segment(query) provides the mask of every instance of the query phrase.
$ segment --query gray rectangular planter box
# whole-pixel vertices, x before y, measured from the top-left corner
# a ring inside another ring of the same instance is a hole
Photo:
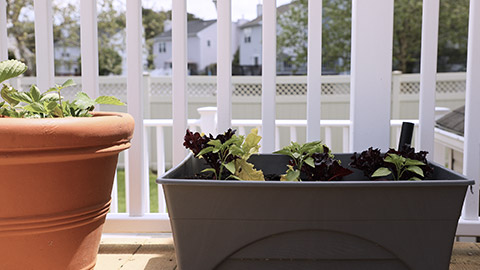
[[[174,238],[178,266],[180,270],[225,269],[382,269],[448,269],[455,234],[467,187],[475,182],[433,163],[435,180],[413,181],[365,181],[362,173],[357,171],[338,182],[281,182],[186,180],[185,178],[206,168],[203,160],[189,156],[184,162],[161,177],[157,182],[163,185]],[[288,156],[263,154],[251,157],[250,161],[266,173],[285,173]],[[343,165],[349,164],[351,154],[337,154]]]

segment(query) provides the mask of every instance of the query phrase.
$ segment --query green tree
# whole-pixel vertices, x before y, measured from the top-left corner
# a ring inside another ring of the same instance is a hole
[[[33,0],[7,0],[7,22],[9,26],[7,30],[8,35],[15,44],[10,44],[9,49],[16,59],[25,63],[30,67],[25,74],[27,76],[35,74],[35,63],[34,59],[35,47],[34,24],[26,15],[29,12],[33,12]]]
[[[420,54],[421,36],[422,12],[422,4],[421,0],[403,0],[394,2],[394,30],[393,53],[393,69],[402,71],[403,72],[412,72],[413,70],[418,68]]]
[[[340,72],[349,70],[350,54],[351,5],[351,1],[347,0],[323,0],[322,45],[322,58],[324,71],[331,71]],[[308,14],[308,0],[296,0],[285,13],[279,14],[278,23],[281,29],[278,39],[278,47],[279,53],[283,52],[287,52],[289,56],[285,60],[294,67],[294,71],[307,62]]]
[[[99,50],[99,55],[102,55],[102,57],[99,57],[99,75],[120,75],[122,72],[122,58],[116,50],[112,48],[108,47],[100,47]]]
[[[464,70],[466,65],[467,38],[468,26],[468,0],[440,0],[438,55],[438,71],[442,72]],[[350,67],[351,27],[351,0],[323,0],[322,49],[323,66],[325,70],[335,70],[336,72],[349,71]],[[422,13],[422,0],[396,0],[394,4],[393,63],[393,69],[400,70],[405,73],[418,72],[420,64]],[[290,54],[291,65],[298,66],[306,63],[306,31],[308,23],[307,12],[308,0],[295,0],[290,10],[279,17],[279,24],[283,29],[278,38],[279,51],[286,47]]]
[[[440,11],[439,18],[440,16],[438,53],[439,55],[437,68],[438,72],[461,71],[466,71],[466,62],[468,38],[468,24],[469,4],[469,0],[441,0]]]

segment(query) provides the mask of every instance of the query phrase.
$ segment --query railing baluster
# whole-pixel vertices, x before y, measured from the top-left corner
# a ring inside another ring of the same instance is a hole
[[[115,172],[114,180],[111,197],[110,213],[118,213],[118,190],[117,169]]]
[[[143,135],[143,162],[144,178],[142,179],[143,187],[143,203],[145,207],[145,213],[149,213],[151,212],[150,201],[150,193],[149,160],[149,152],[148,141],[149,143],[148,136],[147,127],[145,127]]]
[[[217,73],[218,71],[217,80],[217,96],[218,116],[217,129],[220,133],[231,127],[232,109],[232,94],[231,87],[232,89],[231,78],[232,73],[231,70],[232,64],[231,60],[232,56],[231,49],[232,26],[231,13],[231,0],[217,0],[217,7],[218,18],[217,29],[217,66],[218,64]]]
[[[145,206],[144,201],[145,191],[143,182],[145,178],[143,147],[144,140],[143,113],[143,92],[142,88],[143,70],[141,61],[142,59],[142,46],[141,42],[142,38],[141,5],[141,0],[126,1],[126,31],[127,41],[126,45],[127,51],[127,66],[129,67],[127,72],[127,110],[132,115],[135,120],[135,125],[134,136],[131,147],[129,150],[128,182],[129,216],[143,216],[145,212]]]
[[[156,129],[157,159],[157,172],[158,176],[159,176],[165,172],[165,152],[164,131],[164,127],[162,126],[157,126]]]
[[[246,134],[245,127],[246,126],[239,126],[239,134],[241,135],[245,135]]]
[[[262,128],[262,146],[261,151],[264,153],[270,153],[274,151],[275,147],[275,121],[276,113],[275,115],[276,77],[276,7],[276,0],[264,0],[263,3],[262,28]]]
[[[307,103],[307,141],[316,141],[320,140],[320,128],[321,98],[322,48],[322,1],[309,1],[308,4],[308,63]]]
[[[329,147],[331,147],[332,143],[332,128],[327,126],[326,128],[325,126],[325,144]]]
[[[437,67],[437,56],[439,13],[439,5],[440,0],[423,0],[422,31],[420,70],[421,70],[420,77],[420,97],[419,102],[420,106],[419,115],[419,120],[421,124],[419,130],[419,137],[416,138],[418,142],[419,150],[428,151],[432,156],[434,149],[435,106],[436,79]]]
[[[280,148],[280,130],[278,126],[276,126],[275,131],[275,150],[281,149]]]
[[[95,98],[99,96],[99,84],[98,55],[97,12],[97,0],[80,0],[81,38],[81,58],[82,66],[81,64],[82,76],[82,88],[84,92],[88,94],[91,98]]]
[[[297,140],[297,127],[293,126],[291,126],[290,129],[290,141],[292,142],[296,142]]]
[[[52,0],[34,0],[35,24],[35,40],[36,58],[37,86],[43,91],[55,85],[54,80],[54,54],[53,31],[53,19]]]
[[[157,156],[157,177],[160,177],[165,171],[165,148],[164,131],[164,127],[162,126],[157,126],[156,129],[156,134]],[[162,185],[158,185],[158,205],[159,213],[166,213],[166,204]]]
[[[176,0],[172,2],[172,20],[173,20],[172,35],[172,100],[173,131],[173,164],[177,165],[184,159],[186,151],[183,147],[183,138],[187,125],[187,92],[186,94],[187,84],[187,17],[186,0]]]
[[[343,137],[342,140],[342,151],[343,153],[347,153],[350,152],[349,145],[349,127],[347,126],[348,127],[343,127],[342,130]]]
[[[6,60],[8,59],[8,55],[7,28],[7,15],[6,6],[7,8],[6,0],[0,0],[0,61]]]

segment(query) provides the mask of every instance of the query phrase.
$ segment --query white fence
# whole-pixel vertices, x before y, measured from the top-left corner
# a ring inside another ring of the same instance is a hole
[[[276,114],[278,119],[291,120],[306,119],[307,103],[307,76],[283,76],[277,78]],[[419,119],[419,96],[420,74],[402,74],[398,72],[392,72],[392,119]],[[233,76],[231,82],[233,87],[232,106],[232,114],[234,119],[261,119],[261,76]],[[350,76],[344,75],[324,76],[322,85],[321,114],[323,120],[330,120],[349,119],[350,95]],[[144,119],[172,119],[172,77],[152,77],[144,72],[143,79],[144,104],[143,113]],[[208,106],[216,106],[217,77],[213,76],[190,76],[187,81],[189,101],[188,106],[188,118],[193,119],[198,117],[197,108]],[[452,110],[465,104],[465,73],[438,73],[437,78],[436,106],[448,108]],[[100,95],[114,95],[126,101],[126,77],[100,76],[99,81]],[[63,94],[66,98],[70,98],[83,87],[80,77],[73,77],[78,85],[65,89]],[[11,81],[22,89],[28,89],[30,85],[36,81],[35,77],[26,77]],[[282,138],[276,138],[276,143],[282,145],[289,143],[287,136],[289,131],[285,128],[281,127],[279,131]],[[167,167],[172,165],[172,150],[168,147],[164,153]],[[150,168],[156,168],[157,156],[155,152],[149,151]],[[306,127],[297,130],[297,136],[301,141],[306,139]],[[149,145],[155,147],[154,132],[148,130]],[[333,142],[330,146],[336,151],[342,151],[342,143]],[[172,136],[171,128],[167,128],[164,134],[166,140],[171,141]],[[101,109],[126,111],[126,108],[119,107],[105,106]],[[60,84],[68,78],[62,77],[55,77],[55,83]],[[339,131],[335,131],[332,136],[340,136]],[[322,127],[322,134],[326,133]]]
[[[418,118],[419,106],[420,74],[403,74],[399,72],[393,72],[391,93],[392,119],[407,119]],[[322,97],[321,101],[326,108],[322,113],[328,119],[347,119],[350,100],[350,76],[346,75],[322,76]],[[143,79],[143,89],[146,107],[145,118],[171,118],[172,77],[152,77],[144,72]],[[464,105],[465,101],[466,79],[466,73],[437,73],[436,92],[436,106],[447,107],[451,109]],[[198,107],[215,105],[217,93],[217,76],[189,76],[187,80],[190,118],[192,118]],[[253,103],[260,108],[262,89],[260,76],[233,76],[231,82],[232,86],[233,112],[234,118],[247,118],[240,113],[240,104],[235,109],[236,104],[244,102]],[[294,98],[302,103],[302,107],[296,108],[303,113],[306,111],[307,81],[307,76],[281,76],[276,79],[276,95],[277,103]],[[99,78],[99,91],[101,95],[113,95],[125,101],[127,96],[127,77],[103,76]],[[38,80],[34,77],[24,77],[17,79],[13,79],[11,83],[22,89],[27,89]],[[63,90],[63,94],[66,98],[70,98],[83,88],[81,77],[72,77],[78,85]],[[60,84],[68,78],[62,77],[55,77],[55,83]],[[162,109],[166,104],[169,109]],[[260,119],[259,113],[254,118]],[[335,108],[336,112],[331,112]]]

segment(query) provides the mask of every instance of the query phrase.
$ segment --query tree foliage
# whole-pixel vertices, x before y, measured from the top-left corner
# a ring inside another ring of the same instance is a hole
[[[99,57],[99,75],[120,75],[122,72],[122,58],[116,50],[112,48],[108,47],[100,47],[99,50],[99,56],[102,55],[102,57]]]
[[[121,57],[118,53],[120,47],[125,46],[118,37],[122,35],[121,31],[125,31],[126,22],[125,11],[117,7],[122,5],[122,1],[118,0],[97,0],[97,15],[99,43],[99,71],[100,75],[114,74],[121,74]],[[8,36],[16,43],[9,46],[9,58],[17,59],[26,63],[31,68],[24,74],[27,76],[35,75],[35,35],[33,18],[27,14],[33,14],[33,0],[7,0]],[[78,4],[72,2],[60,0],[53,0],[54,21],[53,30],[54,42],[61,42],[63,47],[76,47],[80,46],[80,21]],[[149,68],[154,68],[153,63],[152,38],[164,31],[164,21],[171,18],[171,11],[156,11],[149,9],[143,8],[142,13],[143,25],[145,30],[144,34],[147,41],[146,45],[149,53],[148,60]],[[195,15],[188,13],[187,20],[194,20],[198,19]],[[104,59],[107,57],[114,57],[111,59]]]
[[[322,62],[323,72],[344,72],[349,70],[350,54],[351,5],[351,0],[323,0],[322,25]],[[294,0],[289,10],[279,16],[278,23],[281,29],[278,39],[278,43],[277,48],[290,56],[287,60],[292,66],[297,68],[307,63],[308,14],[308,0]]]
[[[27,18],[25,10],[29,10],[33,13],[33,0],[7,0],[7,21],[10,26],[7,30],[8,36],[12,37],[11,41],[16,42],[9,47],[10,51],[10,55],[13,55],[15,59],[20,60],[32,68],[25,73],[25,75],[29,75],[36,71],[33,68],[35,66],[34,57],[35,48],[34,29],[34,23]]]
[[[438,71],[441,72],[465,70],[466,61],[468,23],[468,0],[440,0],[438,55]],[[346,72],[350,71],[351,21],[351,0],[323,0],[322,47],[323,71]],[[393,70],[400,70],[405,73],[419,72],[420,61],[422,16],[422,0],[395,0],[394,7],[393,66]],[[295,0],[289,11],[278,17],[282,30],[278,38],[278,49],[289,51],[290,63],[294,66],[299,66],[306,63],[307,57],[307,30],[308,20],[307,16],[308,0]]]

